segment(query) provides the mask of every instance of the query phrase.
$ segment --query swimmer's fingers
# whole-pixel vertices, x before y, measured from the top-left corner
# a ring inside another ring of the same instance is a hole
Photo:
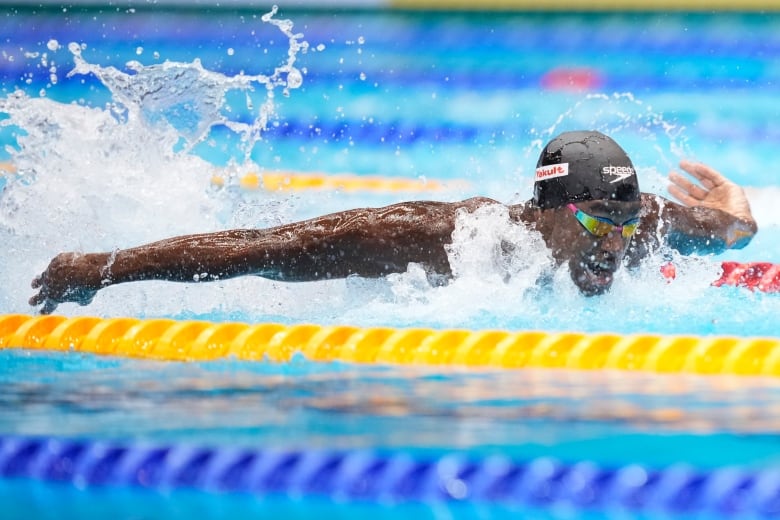
[[[38,292],[28,299],[28,303],[32,306],[37,306],[43,304],[43,307],[38,311],[42,314],[51,314],[56,308],[59,303],[49,297],[48,291],[43,281],[43,276],[39,276],[32,279],[31,287],[34,289],[41,288]]]
[[[55,301],[51,300],[46,300],[45,304],[43,306],[40,310],[40,314],[46,315],[50,314],[56,309],[58,304]]]
[[[708,195],[708,190],[702,188],[676,172],[671,172],[668,177],[672,183],[669,187],[669,192],[681,202],[689,206],[699,205]]]
[[[680,161],[680,168],[698,180],[706,189],[711,190],[721,185],[730,181],[716,170],[702,163],[696,163],[686,160]]]
[[[47,299],[43,294],[42,292],[39,292],[30,297],[28,301],[29,305],[34,306],[40,305],[42,303]]]
[[[44,275],[40,275],[33,278],[31,282],[31,288],[36,289],[41,289],[35,294],[29,298],[28,303],[32,306],[36,306],[42,304],[48,298],[46,289],[44,285],[43,276]]]
[[[681,175],[675,172],[670,173],[669,177],[672,183],[669,188],[669,192],[682,203],[688,206],[703,206],[723,211],[746,221],[753,222],[750,205],[743,189],[738,185],[725,177],[714,169],[704,164],[687,161],[681,161],[680,165],[682,169],[700,182],[701,186],[697,185]]]
[[[33,306],[43,305],[39,312],[42,314],[50,314],[56,309],[58,305],[64,301],[72,301],[82,306],[91,304],[97,292],[87,290],[73,291],[65,295],[61,301],[51,297],[43,290],[29,298],[28,303]]]
[[[38,311],[42,314],[50,314],[57,308],[58,302],[48,297],[43,290],[29,298],[28,303],[32,306],[37,306],[43,304],[43,307]]]
[[[79,275],[79,260],[83,257],[73,253],[63,253],[55,257],[41,274],[33,278],[30,285],[37,292],[29,298],[28,303],[32,306],[42,305],[40,314],[49,314],[55,310],[60,303],[73,302],[82,305],[90,305],[98,290],[88,287]]]
[[[681,203],[686,206],[694,206],[699,205],[700,201],[692,197],[685,191],[681,189],[674,185],[670,185],[668,189],[669,193],[676,199]]]

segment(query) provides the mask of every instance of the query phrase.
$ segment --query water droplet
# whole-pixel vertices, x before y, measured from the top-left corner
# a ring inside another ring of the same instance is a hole
[[[144,50],[143,47],[140,46],[136,48],[136,55],[140,55],[142,54]]]
[[[295,68],[291,68],[288,72],[287,79],[286,83],[288,88],[293,88],[291,89],[299,88],[303,82],[303,78],[301,72]]]
[[[227,53],[229,56],[233,56],[235,52],[233,48],[232,47],[227,49]]]
[[[60,47],[59,43],[56,39],[52,39],[47,42],[47,48],[51,51],[55,51],[59,49]]]

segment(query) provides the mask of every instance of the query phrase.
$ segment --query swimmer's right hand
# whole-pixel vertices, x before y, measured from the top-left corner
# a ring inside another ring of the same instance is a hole
[[[100,272],[94,268],[87,255],[76,253],[61,253],[54,258],[43,273],[32,280],[31,287],[39,291],[28,300],[31,306],[43,305],[40,310],[40,314],[50,314],[57,308],[58,304],[66,302],[74,302],[80,305],[89,305],[100,287]]]

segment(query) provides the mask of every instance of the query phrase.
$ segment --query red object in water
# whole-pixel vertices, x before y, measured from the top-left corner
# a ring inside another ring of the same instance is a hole
[[[595,70],[583,67],[581,68],[560,68],[552,69],[541,77],[541,86],[546,89],[553,90],[565,90],[579,92],[599,89],[603,84],[602,76]]]
[[[722,262],[722,268],[723,272],[720,278],[713,283],[714,286],[732,285],[766,292],[780,292],[780,264],[774,264],[767,262],[752,262],[748,263],[730,262]]]
[[[676,275],[676,269],[673,263],[669,262],[661,266],[660,270],[662,275],[670,282],[671,280],[675,279]]]

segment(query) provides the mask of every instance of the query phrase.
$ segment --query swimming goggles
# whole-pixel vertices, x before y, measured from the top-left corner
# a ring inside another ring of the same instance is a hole
[[[567,206],[581,225],[594,236],[601,237],[606,236],[614,230],[620,231],[624,238],[630,238],[636,230],[640,221],[639,217],[629,220],[621,225],[617,225],[608,218],[593,216],[579,209],[573,204],[569,203]]]

